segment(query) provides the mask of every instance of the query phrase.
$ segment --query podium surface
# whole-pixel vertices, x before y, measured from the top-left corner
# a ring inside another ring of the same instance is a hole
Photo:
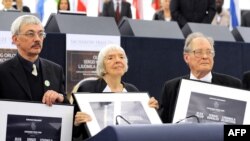
[[[62,14],[51,14],[47,22],[45,27],[45,31],[48,33],[63,33],[82,34],[101,35],[109,35],[120,36],[120,33],[113,17],[89,17],[82,15]]]
[[[151,21],[145,20],[135,20],[127,18],[123,18],[119,25],[119,28],[121,35],[133,36],[138,37],[142,37],[161,38],[180,39],[184,39],[184,37],[177,23],[178,22],[173,21],[169,22],[156,20]]]
[[[23,12],[13,12],[7,11],[9,12],[1,11],[0,12],[0,31],[10,31],[10,27],[11,27],[13,21],[18,17],[22,15],[34,15],[38,17],[38,15],[36,14],[27,13]]]
[[[250,27],[237,27],[233,29],[232,32],[233,35],[237,41],[241,41],[246,43],[250,43]]]
[[[88,139],[87,141],[101,141],[105,140],[110,141],[223,141],[224,139],[224,126],[225,125],[216,123],[214,124],[204,123],[206,124],[191,124],[186,123],[182,124],[172,124],[150,125],[126,125],[120,126],[122,125],[114,126],[109,126],[105,128],[100,132],[94,136]]]
[[[216,41],[224,41],[235,42],[235,40],[233,36],[229,30],[228,27],[224,26],[216,25],[207,24],[197,23],[187,23],[182,29],[182,31],[185,37],[186,37],[191,33],[196,32],[200,32],[204,34],[213,38],[215,42]]]

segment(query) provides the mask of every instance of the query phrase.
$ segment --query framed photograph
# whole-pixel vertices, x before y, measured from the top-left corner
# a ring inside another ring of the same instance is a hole
[[[74,106],[70,105],[59,105],[55,104],[51,106],[46,105],[41,103],[23,102],[13,101],[8,101],[0,100],[0,141],[24,141],[33,140],[40,141],[44,140],[49,141],[67,141],[72,140],[72,130],[73,122]]]
[[[236,124],[250,124],[250,104],[249,106],[250,98],[250,91],[243,90],[234,88],[217,85],[198,81],[182,79],[181,82],[174,115],[173,119],[173,123],[182,122],[187,122],[213,123]]]
[[[159,117],[157,112],[154,108],[150,108],[148,104],[149,99],[150,99],[147,93],[77,93],[73,95],[79,107],[82,112],[86,112],[88,114],[92,117],[92,121],[86,123],[90,135],[92,136],[96,134],[105,127],[109,125],[113,125],[136,124],[160,124],[162,123]]]

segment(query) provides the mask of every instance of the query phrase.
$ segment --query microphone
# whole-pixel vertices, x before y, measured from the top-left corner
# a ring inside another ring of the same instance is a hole
[[[121,115],[117,115],[115,118],[115,122],[116,120],[115,125],[119,125],[118,118],[120,118],[128,124],[131,124],[129,121],[122,116]]]
[[[187,116],[187,117],[176,122],[177,123],[183,122],[182,121],[187,119],[194,118],[196,119],[197,123],[200,123],[200,120],[198,116],[194,115],[189,115],[191,116]]]

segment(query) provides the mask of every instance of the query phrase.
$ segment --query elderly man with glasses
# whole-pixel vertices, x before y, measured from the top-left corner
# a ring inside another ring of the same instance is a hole
[[[173,118],[174,111],[177,99],[179,86],[181,81],[181,79],[189,79],[206,82],[209,83],[221,85],[230,87],[241,88],[241,81],[238,79],[231,76],[214,72],[212,72],[213,67],[214,63],[214,58],[215,54],[214,47],[214,42],[212,38],[208,37],[207,37],[201,33],[191,33],[187,38],[185,42],[184,50],[183,54],[184,60],[188,66],[190,70],[190,74],[170,80],[166,82],[165,83],[162,90],[162,93],[160,101],[160,106],[159,113],[161,118],[164,123],[171,123]]]
[[[64,75],[62,67],[48,60],[38,57],[42,49],[43,41],[45,37],[44,28],[40,20],[36,17],[32,15],[23,15],[14,20],[11,27],[12,37],[12,42],[16,45],[17,49],[17,55],[9,60],[4,62],[0,66],[0,99],[20,100],[25,101],[36,101],[41,102],[50,106],[55,103],[68,103],[64,89]]]

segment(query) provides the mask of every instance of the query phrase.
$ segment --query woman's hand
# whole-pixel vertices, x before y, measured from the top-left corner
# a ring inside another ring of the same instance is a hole
[[[92,120],[91,116],[86,113],[82,112],[77,112],[75,116],[74,124],[75,126],[79,126],[80,124],[88,122]]]
[[[159,108],[159,104],[157,100],[153,97],[151,97],[148,103],[149,107],[157,109]]]

